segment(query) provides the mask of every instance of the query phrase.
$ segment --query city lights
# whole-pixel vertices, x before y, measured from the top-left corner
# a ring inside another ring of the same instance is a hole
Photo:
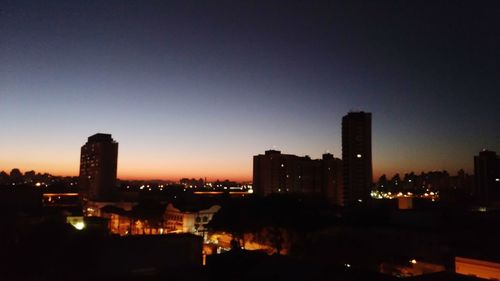
[[[433,280],[500,280],[500,164],[499,121],[500,1],[439,1],[324,1],[4,1],[0,7],[1,53],[0,108],[3,134],[0,140],[0,262],[0,280],[190,280],[203,281],[246,280],[373,280],[382,281]]]

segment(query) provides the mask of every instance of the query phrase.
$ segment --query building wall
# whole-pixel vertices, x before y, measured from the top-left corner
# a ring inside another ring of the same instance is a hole
[[[339,189],[341,185],[341,160],[333,157],[333,154],[325,154],[322,159],[314,160],[307,156],[301,157],[295,155],[283,154],[279,151],[273,150],[267,150],[264,155],[254,155],[253,186],[254,192],[259,195],[264,196],[275,193],[293,193],[316,194],[323,195],[330,199],[334,203],[340,202],[338,198],[342,195]]]
[[[171,204],[169,204],[166,209],[164,214],[165,228],[167,233],[175,232],[176,233],[189,233],[199,235],[206,236],[206,225],[211,221],[213,217],[219,210],[221,206],[215,205],[207,209],[203,209],[196,211],[182,211],[176,208]]]
[[[118,148],[118,143],[113,140],[109,134],[96,134],[90,137],[89,137],[87,142],[81,149],[80,172],[80,178],[79,182],[83,199],[84,201],[88,200],[103,201],[110,200],[113,196],[115,191],[116,183]]]
[[[474,157],[474,167],[475,185],[473,195],[481,204],[488,204],[500,200],[500,159],[494,151],[482,150],[479,155]]]
[[[323,189],[322,191],[329,200],[331,202],[336,204],[340,206],[343,204],[342,173],[342,159],[334,158],[332,154],[324,154],[322,159],[321,166],[322,172],[321,174],[322,178],[322,182],[321,184]]]
[[[495,280],[500,280],[500,263],[486,261],[474,259],[459,257],[455,257],[455,269],[456,273],[475,276],[481,278]]]
[[[344,205],[356,205],[366,203],[369,197],[371,187],[373,182],[372,173],[371,115],[372,113],[358,112],[351,112],[342,118],[342,150],[343,172],[343,197]]]

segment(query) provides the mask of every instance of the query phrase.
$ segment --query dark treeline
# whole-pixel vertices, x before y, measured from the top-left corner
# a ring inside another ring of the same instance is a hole
[[[399,191],[440,191],[450,189],[471,190],[474,181],[473,176],[466,173],[461,168],[456,175],[450,175],[446,170],[440,171],[421,172],[419,175],[414,172],[406,173],[402,176],[398,172],[389,179],[385,174],[381,176],[375,184],[377,190],[390,192]]]

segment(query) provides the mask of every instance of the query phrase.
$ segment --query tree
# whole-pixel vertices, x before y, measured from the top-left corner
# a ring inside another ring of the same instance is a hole
[[[391,182],[391,184],[394,189],[397,189],[399,186],[401,182],[401,179],[399,173],[397,173],[392,177]]]
[[[22,182],[23,178],[23,175],[19,169],[15,168],[11,170],[10,174],[10,178],[13,183],[18,183]]]
[[[383,174],[379,179],[377,183],[377,188],[381,190],[388,190],[389,184],[387,178],[385,174]]]

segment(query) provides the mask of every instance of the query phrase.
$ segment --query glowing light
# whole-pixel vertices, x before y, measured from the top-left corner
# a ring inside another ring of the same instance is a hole
[[[254,193],[253,192],[253,189],[249,189],[247,192],[250,194]]]
[[[409,263],[415,264],[418,262],[414,259],[413,259],[409,261],[411,262]]]
[[[41,185],[40,181],[39,183],[38,181],[35,185],[35,186],[40,187]]]
[[[78,193],[44,193],[43,196],[45,197],[50,196],[48,197],[53,196],[58,196],[59,199],[62,196],[71,196],[69,197],[74,196],[72,197],[76,196],[80,196],[79,195]]]
[[[76,222],[76,223],[72,225],[78,230],[83,230],[85,227],[85,223],[83,222]]]
[[[500,182],[500,178],[496,178],[495,180],[496,182]]]
[[[357,154],[356,156],[357,158],[361,158],[363,156],[361,154]]]

